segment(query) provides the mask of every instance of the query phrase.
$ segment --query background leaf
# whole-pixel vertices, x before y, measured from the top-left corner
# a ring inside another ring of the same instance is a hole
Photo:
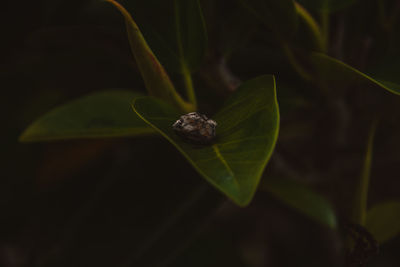
[[[322,30],[319,24],[306,8],[302,6],[297,2],[295,2],[295,9],[298,16],[300,18],[296,37],[293,43],[296,43],[297,48],[298,47],[311,45],[307,50],[312,50],[321,52],[326,50],[325,43],[326,41],[323,35]],[[303,38],[306,36],[308,38]]]
[[[322,83],[326,86],[332,87],[330,88],[347,86],[348,87],[355,84],[361,84],[372,85],[380,87],[392,93],[400,95],[400,85],[396,84],[392,82],[388,81],[377,80],[370,76],[354,68],[339,60],[320,53],[311,53],[309,60],[314,70],[317,74]]]
[[[373,73],[375,78],[382,83],[388,87],[393,87],[395,91],[400,92],[400,56],[399,52],[396,53],[388,51],[386,56],[382,59],[380,61],[378,64],[374,65],[370,68],[369,73]]]
[[[206,51],[207,39],[206,29],[204,19],[201,10],[200,4],[198,0],[175,0],[175,16],[177,21],[176,26],[177,38],[178,47],[180,51],[181,69],[186,67],[192,72],[198,68],[202,62]]]
[[[97,138],[141,135],[151,133],[154,131],[130,110],[130,100],[142,94],[126,90],[110,90],[89,95],[61,106],[49,112],[38,119],[27,128],[19,139],[24,142],[66,139],[77,138]]]
[[[151,49],[148,45],[140,30],[130,14],[126,9],[117,2],[113,0],[106,0],[118,9],[124,17],[126,24],[129,42],[130,42],[132,52],[143,78],[147,89],[151,95],[164,99],[183,111],[190,111],[195,108],[190,104],[185,102],[177,92],[168,75],[164,68],[153,53]]]
[[[276,142],[279,126],[279,114],[275,88],[275,81],[273,76],[267,75],[256,78],[245,83],[238,89],[226,103],[220,112],[213,117],[218,122],[216,142],[212,145],[206,146],[197,146],[185,142],[175,134],[171,126],[178,119],[181,114],[165,103],[154,98],[138,98],[134,101],[133,108],[141,118],[158,131],[180,151],[200,174],[209,182],[224,193],[239,205],[245,205],[249,203],[255,192],[265,166],[270,158]]]
[[[394,237],[400,233],[400,201],[392,201],[376,204],[367,212],[366,228],[371,232],[378,242],[383,243],[389,240]]]
[[[318,222],[328,226],[335,229],[337,225],[337,221],[335,213],[331,205],[325,198],[309,189],[309,188],[293,180],[281,178],[267,178],[262,181],[261,189],[268,192],[286,204],[305,215]]]
[[[184,72],[183,67],[193,71],[199,67],[204,57],[206,50],[207,38],[206,29],[199,0],[168,0],[166,1],[152,0],[146,1],[126,1],[125,6],[135,19],[142,30],[144,36],[162,63],[168,71],[182,73]]]
[[[296,2],[298,2],[308,8],[316,10],[333,11],[335,11],[349,6],[355,3],[358,0],[299,0]]]

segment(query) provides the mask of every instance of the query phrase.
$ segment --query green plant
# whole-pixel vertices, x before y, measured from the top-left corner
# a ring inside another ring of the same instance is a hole
[[[37,120],[21,135],[20,141],[29,142],[81,138],[163,136],[178,150],[201,176],[239,206],[246,206],[251,202],[275,147],[280,126],[280,113],[277,100],[284,103],[284,112],[298,109],[327,110],[323,115],[337,114],[339,126],[329,125],[334,132],[336,145],[340,147],[341,125],[348,123],[341,113],[351,113],[354,117],[367,112],[368,117],[362,126],[371,124],[375,106],[360,107],[355,104],[363,94],[363,88],[381,89],[394,94],[400,95],[399,76],[391,72],[386,59],[397,53],[398,31],[397,13],[388,11],[388,7],[396,4],[389,1],[379,1],[375,4],[382,10],[376,17],[379,29],[363,34],[355,35],[359,28],[352,29],[350,24],[346,29],[349,33],[344,33],[343,27],[349,23],[356,1],[345,1],[239,0],[232,3],[234,12],[246,11],[248,25],[237,21],[235,14],[225,22],[234,25],[207,43],[207,28],[199,0],[151,1],[130,1],[125,4],[133,13],[128,12],[122,5],[112,0],[106,0],[120,11],[125,20],[131,50],[149,96],[130,90],[108,90],[87,96],[55,109]],[[353,209],[346,217],[352,223],[367,229],[380,242],[384,242],[399,233],[399,201],[380,203],[369,209],[367,204],[373,142],[377,123],[373,121],[369,137],[364,166],[358,186],[354,189]],[[290,179],[265,175],[260,187],[297,210],[333,229],[338,227],[337,215],[326,200],[303,185]],[[182,114],[197,110],[219,110],[212,117],[218,124],[216,141],[212,144],[199,146],[187,143],[173,132],[172,125]],[[251,71],[251,65],[259,57],[272,62],[265,62],[265,69],[276,73],[276,80],[274,75],[264,75],[249,79],[237,87],[231,70],[240,72],[241,79],[259,74],[259,70]],[[196,88],[208,88],[229,96],[222,106],[219,102],[211,108],[207,107],[208,95],[198,102]],[[348,245],[351,263],[360,253],[363,257],[354,260],[363,263],[369,256],[357,251],[358,238],[354,238]],[[302,134],[302,128],[290,122],[280,135]],[[366,74],[341,61],[343,57],[370,74]],[[212,10],[219,4],[204,0],[204,5]],[[378,41],[371,49],[365,36]],[[344,34],[354,34],[352,43],[344,40]],[[360,50],[359,58],[352,58],[354,49]],[[158,153],[157,147],[150,147],[146,150]],[[336,15],[335,10],[350,10]],[[213,31],[216,27],[212,24],[207,26]],[[388,110],[381,111],[383,117]],[[252,54],[253,45],[257,52]],[[156,17],[144,18],[150,14]]]

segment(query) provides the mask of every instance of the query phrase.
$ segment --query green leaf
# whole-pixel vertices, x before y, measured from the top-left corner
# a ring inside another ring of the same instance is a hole
[[[262,181],[261,189],[268,192],[278,199],[301,213],[322,224],[326,225],[331,228],[336,228],[337,224],[337,221],[335,213],[329,202],[322,196],[314,192],[307,187],[293,180],[278,178],[268,178]]]
[[[366,227],[376,239],[379,243],[383,243],[389,240],[394,237],[400,233],[400,201],[391,201],[389,202],[380,203],[375,205],[369,210],[367,214]]]
[[[190,111],[194,109],[193,105],[185,102],[177,92],[168,75],[164,68],[153,53],[147,43],[133,18],[125,8],[114,0],[104,0],[115,6],[121,13],[124,16],[127,29],[128,37],[134,57],[144,80],[147,89],[151,95],[158,97],[172,104],[183,111]]]
[[[337,11],[337,10],[345,8],[355,3],[358,0],[298,0],[296,1],[308,8],[316,10],[325,11]]]
[[[373,73],[375,78],[386,86],[389,87],[393,87],[395,91],[400,92],[400,52],[394,52],[388,51],[386,56],[381,59],[379,63],[373,65],[369,71],[371,73]]]
[[[318,53],[311,53],[309,60],[314,70],[318,75],[318,77],[324,84],[333,88],[343,86],[348,86],[352,84],[359,84],[372,85],[380,87],[392,93],[400,95],[400,85],[394,83],[389,81],[378,80],[371,77],[337,59],[328,56],[324,54]]]
[[[192,80],[191,73],[199,67],[204,57],[206,49],[207,39],[206,29],[204,19],[202,15],[200,4],[198,0],[174,0],[175,15],[174,13],[176,24],[176,31],[179,60],[179,69],[183,76],[186,90],[189,101],[197,107],[197,103]]]
[[[174,133],[172,125],[182,114],[177,111],[167,104],[159,100],[150,97],[138,98],[134,100],[133,107],[136,113],[146,122],[159,132],[179,150],[200,174],[209,182],[239,205],[244,206],[250,202],[255,192],[264,169],[274,149],[278,134],[279,124],[279,111],[276,97],[275,80],[273,76],[265,75],[246,82],[234,93],[221,110],[213,117],[218,123],[216,140],[214,144],[206,146],[195,145],[187,143]]]
[[[185,73],[187,70],[192,72],[198,68],[202,62],[206,53],[207,37],[206,28],[199,0],[166,0],[162,1],[156,0],[148,0],[144,1],[126,1],[126,9],[134,16],[136,21],[142,29],[143,34],[150,45],[168,71],[180,73]]]
[[[206,28],[199,0],[170,0],[166,1],[150,0],[145,1],[131,1],[127,2],[127,8],[137,19],[143,30],[146,39],[159,57],[162,64],[164,64],[169,71],[182,74],[188,100],[193,104],[192,110],[196,109],[196,101],[191,74],[200,67],[206,52],[207,39]]]
[[[177,35],[177,40],[180,58],[181,72],[184,73],[184,68],[188,68],[192,72],[200,66],[205,55],[207,43],[207,36],[205,24],[200,5],[199,0],[174,0],[175,8],[176,27]]]
[[[301,44],[305,38],[304,37],[304,33],[302,30],[302,26],[306,26],[307,31],[314,43],[314,48],[313,50],[321,52],[326,50],[325,43],[325,39],[321,30],[320,26],[311,14],[302,6],[299,3],[295,2],[295,9],[301,21],[299,24],[299,35],[297,36],[301,36],[300,42],[297,42],[297,45]]]
[[[296,31],[297,25],[297,14],[293,0],[282,0],[278,1],[270,0],[239,0],[242,5],[258,20],[262,22],[278,36],[282,39],[290,39]]]
[[[132,136],[147,134],[154,132],[153,130],[131,111],[130,103],[135,97],[142,96],[141,94],[126,90],[110,90],[89,95],[76,100],[54,109],[41,117],[29,126],[20,137],[20,141],[27,142],[80,138],[100,138],[109,137]]]

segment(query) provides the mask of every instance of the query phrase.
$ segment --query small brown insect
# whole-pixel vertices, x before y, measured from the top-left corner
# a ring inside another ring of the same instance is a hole
[[[187,141],[189,141],[198,144],[210,144],[216,136],[216,129],[217,123],[213,120],[208,118],[204,115],[197,112],[192,112],[181,116],[172,126],[176,134],[177,134]]]

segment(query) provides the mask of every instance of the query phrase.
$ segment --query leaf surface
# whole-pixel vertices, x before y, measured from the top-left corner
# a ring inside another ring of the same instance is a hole
[[[213,118],[218,122],[216,141],[211,145],[204,146],[187,143],[174,133],[171,125],[182,115],[169,105],[159,100],[150,97],[138,98],[134,100],[133,107],[136,113],[151,126],[158,131],[179,150],[200,174],[209,182],[239,205],[244,206],[250,202],[255,192],[264,169],[274,149],[278,134],[279,124],[279,111],[277,102],[274,76],[265,75],[246,82],[235,92],[220,111]]]
[[[99,138],[110,137],[133,136],[154,133],[152,129],[131,111],[130,104],[135,97],[142,96],[142,94],[126,90],[109,90],[86,96],[56,108],[41,117],[31,124],[23,133],[19,140],[23,142],[29,142],[53,140],[83,138]]]
[[[394,237],[400,233],[400,201],[392,201],[388,202],[385,202],[374,205],[367,213],[366,228],[371,232],[378,242],[383,243],[389,240]]]
[[[278,199],[301,213],[322,224],[326,225],[331,228],[336,228],[337,224],[337,221],[335,213],[329,202],[322,196],[313,191],[304,185],[292,180],[280,178],[266,178],[262,184],[261,189],[268,192]]]
[[[354,84],[361,84],[377,86],[386,90],[392,93],[400,95],[400,85],[397,84],[390,81],[378,80],[362,72],[339,60],[326,55],[321,53],[311,53],[309,59],[314,71],[318,74],[320,79],[327,85],[332,86],[348,86]]]

